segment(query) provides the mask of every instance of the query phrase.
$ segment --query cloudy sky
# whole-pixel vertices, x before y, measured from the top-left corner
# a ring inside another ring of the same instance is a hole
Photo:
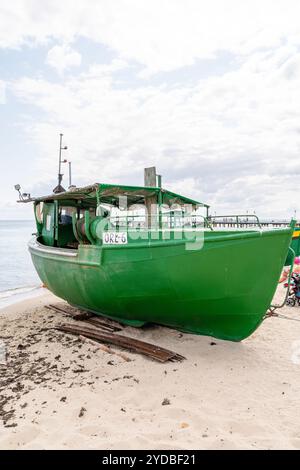
[[[63,131],[68,149],[64,157],[72,161],[74,180],[77,185],[98,182],[143,184],[143,167],[155,165],[163,177],[164,186],[211,204],[213,212],[224,213],[254,211],[263,216],[290,217],[297,208],[300,217],[298,190],[300,177],[300,4],[298,0],[54,0],[0,0],[0,218],[29,218],[32,208],[17,205],[13,184],[21,183],[23,190],[35,195],[48,192],[56,185],[59,133]]]

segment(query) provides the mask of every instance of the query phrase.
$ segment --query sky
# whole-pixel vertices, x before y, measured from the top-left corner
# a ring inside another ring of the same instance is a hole
[[[65,158],[72,162],[73,183],[79,186],[96,182],[143,185],[143,168],[155,165],[163,178],[163,186],[211,205],[211,211],[223,214],[254,212],[262,217],[291,217],[296,212],[300,218],[300,203],[297,194],[300,170],[300,0],[64,0],[0,0],[0,219],[31,218],[32,206],[16,203],[15,183],[21,184],[22,190],[35,196],[50,193],[56,184],[59,140],[59,134],[64,133]],[[67,186],[67,166],[64,164],[64,185]]]

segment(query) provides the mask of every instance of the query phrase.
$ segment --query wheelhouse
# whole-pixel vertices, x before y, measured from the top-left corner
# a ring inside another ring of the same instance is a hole
[[[208,227],[208,205],[177,194],[159,187],[146,187],[113,185],[97,183],[93,185],[81,188],[73,188],[68,191],[34,199],[35,216],[39,243],[50,246],[74,249],[80,244],[102,244],[103,232],[139,230],[147,232],[154,231],[160,234],[164,231],[176,230],[185,227]]]

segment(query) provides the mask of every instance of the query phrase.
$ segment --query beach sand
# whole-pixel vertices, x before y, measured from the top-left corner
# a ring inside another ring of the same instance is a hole
[[[226,342],[208,337],[184,334],[174,330],[157,326],[151,326],[143,329],[125,328],[123,333],[173,350],[185,356],[186,360],[180,363],[158,363],[137,354],[124,352],[132,360],[128,362],[118,356],[109,354],[73,336],[61,333],[51,328],[67,320],[64,315],[46,310],[43,305],[62,301],[48,293],[40,297],[22,302],[6,308],[0,312],[0,339],[7,347],[7,367],[0,365],[0,418],[0,449],[280,449],[300,449],[300,307],[285,307],[279,312],[288,318],[273,317],[266,319],[258,330],[249,338],[241,343]],[[283,291],[281,287],[277,297],[282,297]]]

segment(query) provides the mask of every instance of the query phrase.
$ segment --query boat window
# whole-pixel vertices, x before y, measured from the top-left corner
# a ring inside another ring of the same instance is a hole
[[[73,213],[76,209],[73,207],[60,207],[59,210],[59,223],[63,225],[67,225],[72,224],[72,215]]]
[[[45,203],[41,202],[37,204],[35,210],[37,222],[41,224],[43,220],[43,204]]]
[[[135,228],[145,228],[145,219],[146,209],[144,205],[140,204],[134,204],[127,209],[129,210],[121,210],[115,206],[110,213],[110,223],[114,226],[120,228],[120,227]]]
[[[49,231],[50,231],[51,227],[51,216],[49,213],[46,218],[46,230]]]

